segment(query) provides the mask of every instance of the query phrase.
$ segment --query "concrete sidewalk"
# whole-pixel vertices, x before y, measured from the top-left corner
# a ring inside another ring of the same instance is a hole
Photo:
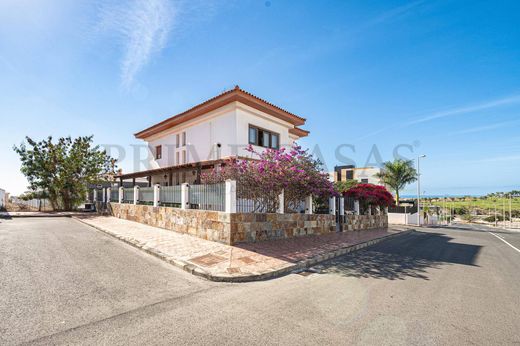
[[[317,263],[376,243],[386,238],[411,231],[404,228],[397,228],[351,232],[335,233],[329,235],[311,236],[230,246],[167,230],[109,216],[83,215],[73,217],[79,221],[111,235],[164,260],[193,274],[213,281],[242,282],[267,279],[306,269]]]

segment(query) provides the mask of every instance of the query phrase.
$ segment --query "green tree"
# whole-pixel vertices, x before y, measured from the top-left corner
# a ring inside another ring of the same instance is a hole
[[[384,184],[390,188],[395,192],[396,196],[396,204],[399,205],[399,191],[403,189],[407,185],[416,181],[417,179],[417,172],[413,165],[413,161],[409,160],[397,159],[392,162],[389,161],[384,163],[383,166],[382,172],[377,174],[377,176],[381,181]]]
[[[26,136],[26,142],[13,149],[20,155],[21,163],[21,172],[27,177],[29,184],[29,189],[34,192],[45,193],[54,209],[72,210],[85,200],[87,189],[87,184],[94,184],[111,179],[115,173],[116,160],[107,155],[105,151],[92,144],[93,135],[71,139],[71,137],[61,138],[54,144],[51,135],[47,139],[37,142]]]
[[[351,188],[358,184],[358,181],[354,179],[348,179],[344,181],[339,181],[334,183],[336,191],[341,194],[343,194]]]

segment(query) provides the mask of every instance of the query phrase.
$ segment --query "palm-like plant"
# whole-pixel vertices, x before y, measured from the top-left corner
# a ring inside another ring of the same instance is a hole
[[[399,191],[403,189],[407,185],[416,181],[417,179],[417,172],[411,160],[396,159],[392,162],[388,161],[388,162],[383,163],[382,172],[377,174],[377,176],[381,181],[385,185],[392,189],[395,193],[396,197],[396,204],[399,205]]]

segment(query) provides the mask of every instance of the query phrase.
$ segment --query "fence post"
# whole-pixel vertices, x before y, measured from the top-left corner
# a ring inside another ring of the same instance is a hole
[[[339,213],[341,221],[343,222],[344,214],[345,214],[344,205],[344,198],[342,195],[339,200]]]
[[[368,208],[368,215],[372,215],[372,207],[369,203]]]
[[[138,202],[139,198],[139,186],[137,185],[135,186],[134,187],[134,196],[133,201],[134,199],[133,203],[135,206]]]
[[[283,214],[284,214],[284,202],[285,204],[284,197],[284,191],[282,188],[282,192],[279,194],[278,199],[278,213]]]
[[[329,214],[334,215],[336,215],[336,204],[335,206],[336,201],[336,197],[334,196],[329,198]]]
[[[355,200],[354,203],[354,207],[355,215],[360,215],[360,205],[359,200]]]
[[[119,186],[118,202],[119,204],[123,203],[124,195],[124,188],[122,185],[120,188]]]
[[[305,213],[308,214],[313,214],[313,199],[312,195],[310,195],[305,198]]]
[[[159,206],[160,198],[160,186],[159,184],[155,184],[153,190],[153,205],[154,207],[158,207]]]
[[[93,192],[93,202],[94,204],[97,200],[97,189],[94,189]]]
[[[188,183],[185,183],[181,184],[181,208],[184,209],[190,209],[189,192],[189,185]]]
[[[236,207],[237,202],[236,195],[236,181],[234,180],[226,180],[225,183],[225,212],[228,213],[236,213],[237,208]]]
[[[107,203],[111,202],[111,188],[109,187],[107,188],[106,189],[106,201]]]

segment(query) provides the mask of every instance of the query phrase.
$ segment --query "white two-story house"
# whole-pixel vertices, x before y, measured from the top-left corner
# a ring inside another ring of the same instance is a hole
[[[277,149],[283,146],[292,146],[295,141],[308,135],[309,131],[299,128],[305,124],[305,119],[278,107],[243,90],[237,86],[232,89],[152,126],[135,134],[136,138],[144,140],[148,144],[149,156],[149,170],[118,175],[119,183],[130,180],[134,182],[138,178],[146,178],[149,185],[156,184],[167,186],[185,183],[198,183],[202,172],[223,164],[230,158],[255,158],[245,149],[251,144],[258,152],[267,148]]]

